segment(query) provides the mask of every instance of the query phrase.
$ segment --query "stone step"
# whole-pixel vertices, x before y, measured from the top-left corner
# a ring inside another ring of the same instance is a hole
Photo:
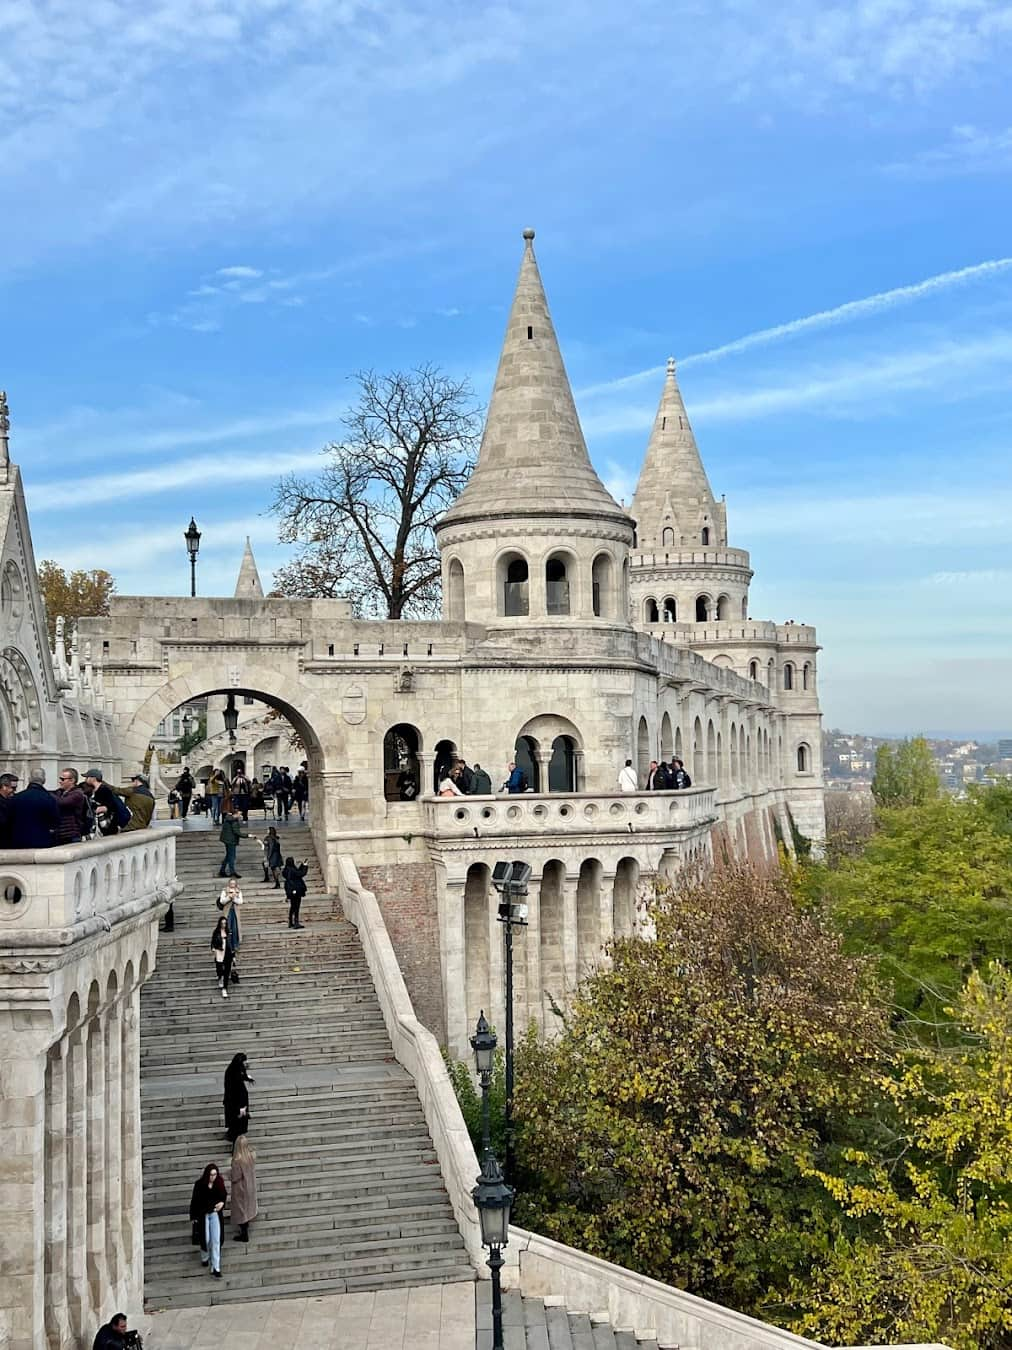
[[[186,888],[173,907],[178,931],[161,936],[157,970],[142,995],[142,1106],[147,1304],[174,1307],[475,1279],[458,1232],[414,1085],[395,1061],[356,931],[345,919],[335,898],[323,894],[315,862],[306,881],[322,891],[302,901],[308,925],[296,934],[287,927],[287,907],[241,844],[239,856],[243,882],[241,981],[224,1001],[217,990],[208,943],[214,922],[221,846],[210,832],[186,831],[177,838],[178,874]],[[229,1145],[222,1137],[221,1085],[224,1069],[236,1047],[249,1054],[252,1074],[250,1139],[256,1148],[259,1212],[248,1244],[234,1243],[227,1232],[221,1282],[210,1279],[190,1241],[188,1206],[193,1182],[209,1159],[218,1161],[230,1190]],[[302,859],[313,847],[307,830],[304,843],[284,834],[283,849]]]
[[[633,1330],[612,1328],[605,1314],[568,1311],[557,1298],[547,1299],[523,1297],[516,1290],[504,1290],[502,1296],[503,1322],[505,1350],[660,1350],[657,1340],[651,1336],[638,1338]],[[476,1288],[476,1350],[492,1350],[491,1297],[490,1282],[482,1281]]]

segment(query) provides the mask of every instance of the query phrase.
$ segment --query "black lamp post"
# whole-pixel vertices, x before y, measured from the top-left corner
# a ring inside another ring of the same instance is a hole
[[[201,537],[201,533],[196,526],[195,520],[191,515],[191,520],[187,529],[184,534],[191,567],[191,597],[195,597],[196,593],[195,566]]]
[[[513,1105],[514,1077],[513,980],[513,927],[527,927],[527,907],[525,899],[528,893],[527,883],[532,871],[531,866],[520,861],[496,863],[492,875],[493,884],[500,895],[498,920],[504,925],[505,971],[505,1038],[505,1170],[507,1178],[513,1179],[514,1171]]]
[[[491,1151],[487,1149],[482,1164],[482,1169],[472,1193],[473,1199],[478,1210],[483,1245],[489,1249],[488,1265],[491,1272],[492,1296],[493,1350],[504,1350],[503,1341],[502,1310],[500,1272],[505,1263],[500,1250],[508,1243],[510,1212],[515,1193],[513,1189],[505,1183],[498,1163]]]
[[[234,692],[229,692],[226,707],[223,714],[225,728],[229,734],[230,744],[234,745],[236,740],[236,733],[238,722],[238,710],[236,706]]]
[[[494,1070],[494,1057],[498,1039],[491,1030],[482,1009],[476,1025],[476,1034],[469,1040],[474,1052],[476,1068],[479,1075],[482,1095],[482,1159],[490,1152],[490,1134],[489,1101],[491,1082]]]

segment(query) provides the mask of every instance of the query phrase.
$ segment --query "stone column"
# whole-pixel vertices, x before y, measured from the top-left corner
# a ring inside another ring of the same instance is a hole
[[[580,749],[576,749],[573,753],[574,767],[575,791],[581,792],[586,790],[585,767],[584,763],[585,755],[584,751]]]
[[[103,1018],[100,1013],[91,1019],[87,1028],[87,1236],[87,1273],[93,1308],[100,1310],[109,1291],[109,1271],[106,1253],[107,1192],[105,1162],[105,1099],[106,1085],[105,1062],[105,1038]]]
[[[464,897],[465,883],[463,879],[450,880],[444,876],[436,878],[439,900],[443,990],[446,1021],[447,1045],[454,1058],[466,1060],[470,1054],[469,1033],[466,1023],[464,933]]]
[[[433,780],[435,756],[433,752],[419,751],[417,756],[419,764],[419,771],[420,779],[419,796],[433,795]]]
[[[515,1028],[518,1038],[524,1034],[531,1019],[535,1020],[539,1028],[543,1030],[543,995],[541,971],[541,935],[540,888],[532,874],[528,898],[528,924],[525,937],[526,947],[526,980],[526,1006],[522,1009],[518,1006]],[[518,948],[515,943],[515,955]]]
[[[505,1046],[505,960],[503,926],[498,919],[498,894],[492,889],[488,909],[488,919],[489,981],[491,1006],[487,1013],[487,1018],[498,1036],[500,1048]]]
[[[46,1237],[45,1273],[45,1322],[49,1345],[59,1347],[69,1343],[72,1335],[68,1313],[68,1255],[67,1244],[70,1201],[68,1182],[68,1159],[67,1042],[64,1038],[50,1049],[47,1063],[45,1165],[45,1215]]]
[[[535,758],[538,766],[538,775],[539,791],[546,794],[549,790],[549,766],[551,759],[551,751],[545,749],[539,745]]]
[[[562,933],[565,994],[567,1004],[576,987],[578,978],[578,940],[577,917],[577,898],[578,876],[566,874],[563,883],[563,918]]]
[[[67,1152],[68,1206],[66,1241],[67,1250],[68,1313],[73,1333],[83,1340],[92,1324],[92,1306],[88,1280],[88,1083],[87,1024],[82,1024],[70,1032],[67,1038],[66,1064],[68,1146]]]
[[[108,1010],[103,1020],[106,1084],[104,1147],[104,1169],[106,1185],[106,1258],[111,1286],[118,1294],[122,1291],[125,1265],[123,1246],[121,1156],[122,1151],[121,1122],[122,1101],[121,1096],[122,1035],[121,1004],[117,999]]]
[[[603,952],[606,945],[615,934],[614,909],[614,890],[616,873],[607,873],[602,870],[599,899],[600,903],[599,932],[602,951],[602,962],[604,961]]]
[[[0,1136],[3,1142],[0,1242],[0,1340],[5,1350],[35,1350],[45,1344],[45,1196],[44,1187],[45,1107],[47,1050],[46,1033],[24,1024],[33,1016],[30,1010],[22,1014],[6,1013],[3,1030],[18,1034],[5,1036],[4,1060],[0,1067]]]
[[[140,986],[125,992],[121,1021],[122,1029],[120,1122],[121,1126],[121,1151],[122,1233],[126,1282],[135,1299],[142,1298],[144,1273],[142,1175],[140,1122],[141,1118],[139,1064]]]

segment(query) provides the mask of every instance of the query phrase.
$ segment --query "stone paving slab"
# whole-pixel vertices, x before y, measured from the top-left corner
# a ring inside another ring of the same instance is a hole
[[[264,1091],[309,1088],[356,1082],[402,1081],[411,1075],[397,1062],[373,1061],[341,1065],[295,1066],[283,1069],[269,1068],[254,1073],[257,1089]],[[145,1098],[160,1099],[182,1096],[203,1096],[222,1092],[222,1073],[216,1069],[213,1073],[193,1072],[162,1075],[145,1074],[141,1092]]]
[[[145,1350],[272,1350],[297,1345],[300,1350],[475,1350],[476,1334],[475,1284],[456,1283],[308,1298],[292,1298],[170,1310],[149,1315],[138,1325],[144,1336]]]

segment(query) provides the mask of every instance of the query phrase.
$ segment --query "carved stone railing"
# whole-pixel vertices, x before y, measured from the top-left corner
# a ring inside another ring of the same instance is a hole
[[[611,831],[627,833],[674,831],[697,828],[715,818],[715,788],[703,787],[678,791],[623,793],[525,793],[510,795],[452,797],[448,798],[430,797],[422,800],[425,833],[438,839],[474,837],[476,831],[483,837],[581,834],[592,828],[597,833]]]
[[[0,946],[15,940],[18,933],[50,930],[49,942],[65,946],[158,903],[170,901],[178,891],[175,867],[175,837],[179,827],[157,826],[82,843],[35,850],[0,849]]]

